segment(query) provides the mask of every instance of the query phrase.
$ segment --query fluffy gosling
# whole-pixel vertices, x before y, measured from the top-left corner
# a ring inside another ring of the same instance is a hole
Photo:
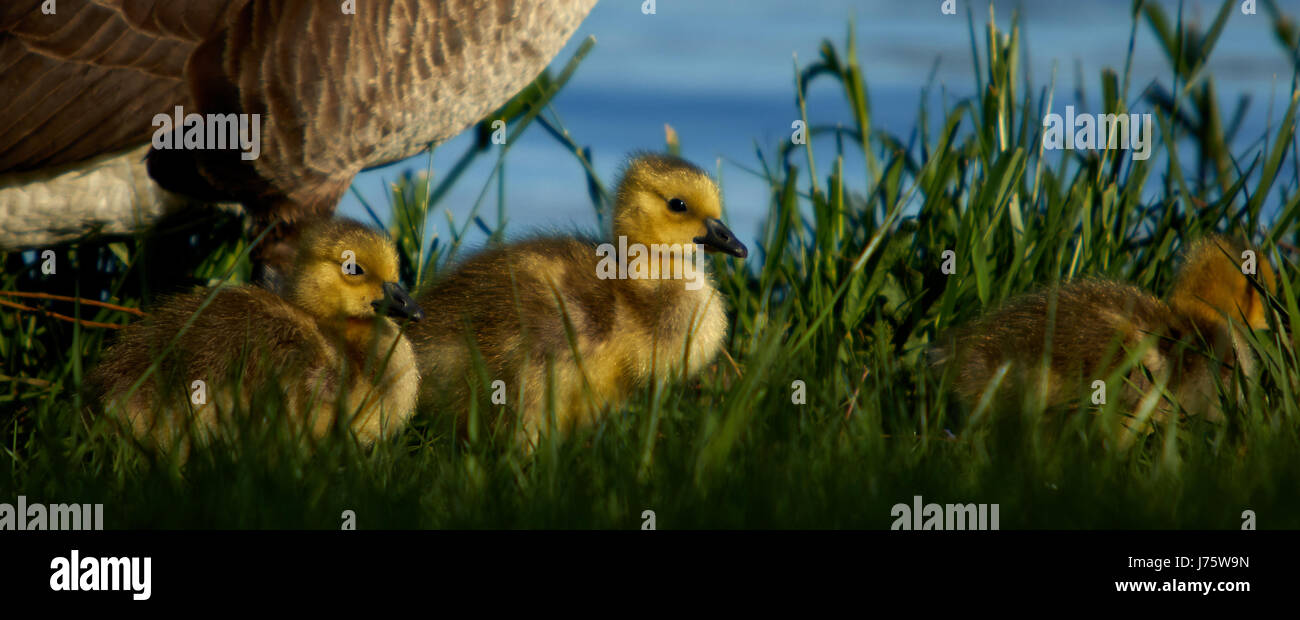
[[[622,401],[636,386],[693,375],[712,361],[722,347],[727,327],[724,300],[702,264],[702,248],[744,258],[748,250],[722,222],[719,190],[706,172],[680,158],[645,153],[629,160],[617,189],[611,243],[572,237],[539,238],[482,251],[440,278],[418,298],[434,314],[410,332],[424,381],[420,406],[458,416],[463,430],[472,399],[487,405],[491,394],[504,395],[516,414],[489,421],[497,426],[516,421],[514,438],[529,450],[551,423],[563,433],[579,425],[594,423],[603,410]],[[478,358],[487,374],[478,375]],[[658,248],[667,254],[648,255]]]
[[[1038,396],[1047,407],[1080,402],[1090,397],[1094,381],[1103,380],[1123,365],[1130,352],[1138,355],[1125,376],[1120,410],[1135,412],[1163,384],[1185,413],[1218,422],[1224,416],[1215,381],[1231,386],[1234,367],[1247,377],[1255,376],[1255,360],[1242,336],[1245,330],[1267,328],[1267,303],[1241,267],[1245,245],[1219,236],[1210,236],[1191,245],[1167,300],[1161,300],[1139,288],[1116,282],[1088,278],[1015,298],[961,330],[938,352],[939,361],[956,364],[955,390],[971,407],[980,401],[1005,366],[1006,373],[993,395],[995,402],[1010,402],[1025,395]],[[1257,253],[1255,281],[1272,293],[1277,283],[1268,260]],[[1154,419],[1163,420],[1176,410],[1174,405],[1161,397],[1152,410]],[[1141,426],[1133,418],[1123,419],[1126,428]],[[1055,320],[1048,316],[1055,297]]]
[[[398,282],[398,257],[391,240],[357,223],[344,220],[321,220],[306,226],[297,241],[294,266],[281,295],[253,286],[230,286],[178,295],[162,302],[147,318],[124,329],[89,377],[104,412],[121,422],[142,443],[165,453],[174,449],[187,459],[191,435],[203,443],[216,433],[227,430],[236,412],[263,417],[264,397],[281,398],[292,431],[320,439],[339,418],[366,445],[402,429],[416,406],[419,379],[411,344],[389,316],[420,320],[424,314]],[[152,373],[131,393],[132,388],[193,316],[193,321]],[[214,295],[206,307],[199,309],[210,293]]]

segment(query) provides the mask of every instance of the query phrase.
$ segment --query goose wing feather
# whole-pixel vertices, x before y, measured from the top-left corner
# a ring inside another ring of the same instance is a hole
[[[261,114],[260,154],[250,162],[231,150],[154,150],[149,163],[151,176],[167,190],[206,201],[239,201],[266,219],[288,219],[331,211],[358,171],[407,157],[450,137],[497,108],[540,73],[597,0],[399,0],[356,3],[356,14],[343,14],[338,3],[309,0],[60,0],[55,16],[42,14],[40,0],[8,0],[0,15],[0,170],[0,174],[37,170],[126,150],[150,142],[154,115],[182,106],[188,112]]]

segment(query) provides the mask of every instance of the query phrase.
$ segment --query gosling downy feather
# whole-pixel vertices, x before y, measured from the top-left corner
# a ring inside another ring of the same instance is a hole
[[[630,160],[618,185],[611,243],[568,237],[539,238],[483,251],[441,277],[418,298],[433,314],[410,332],[424,380],[420,404],[436,415],[459,415],[462,425],[475,395],[483,404],[501,385],[516,416],[492,420],[496,425],[517,421],[515,439],[528,447],[551,425],[546,412],[554,411],[554,425],[561,430],[594,422],[602,410],[623,400],[635,386],[695,374],[721,350],[727,327],[724,301],[707,271],[691,261],[704,256],[697,245],[743,258],[748,252],[722,222],[719,191],[707,173],[682,159],[659,155],[639,155]],[[653,247],[681,247],[681,253],[660,263],[662,271],[652,271],[635,256]],[[642,276],[619,278],[617,262],[626,259],[626,274]],[[478,376],[476,359],[481,359],[486,375]],[[498,410],[490,404],[477,410]]]
[[[398,283],[398,257],[390,240],[356,223],[342,220],[322,220],[307,226],[298,241],[295,267],[282,296],[254,286],[230,286],[178,295],[159,304],[147,318],[124,329],[91,374],[90,385],[97,391],[103,412],[121,422],[146,446],[187,455],[191,435],[205,442],[212,434],[228,430],[235,414],[266,415],[266,398],[283,399],[283,412],[295,433],[320,438],[340,419],[366,445],[402,429],[414,410],[420,381],[410,343],[390,316],[422,319],[422,312]],[[179,338],[155,370],[132,394],[131,389],[179,332]],[[195,381],[202,381],[203,399],[191,398],[198,388]]]
[[[1190,245],[1167,302],[1128,284],[1095,279],[1083,279],[1018,297],[954,333],[944,348],[938,350],[938,361],[956,365],[955,390],[972,407],[997,380],[1004,366],[1006,370],[994,395],[995,402],[1019,404],[1022,397],[1037,398],[1048,407],[1088,400],[1095,380],[1105,380],[1117,369],[1122,369],[1130,353],[1137,356],[1124,375],[1120,409],[1132,414],[1162,384],[1185,413],[1220,421],[1223,412],[1216,383],[1231,385],[1235,367],[1247,378],[1255,374],[1254,359],[1242,337],[1242,330],[1267,328],[1266,302],[1240,268],[1245,245],[1219,236],[1210,236]],[[1257,282],[1271,293],[1275,288],[1275,275],[1265,257],[1257,255]],[[1174,404],[1161,397],[1152,412],[1154,420],[1166,419],[1174,410]],[[1135,420],[1124,419],[1126,428]]]

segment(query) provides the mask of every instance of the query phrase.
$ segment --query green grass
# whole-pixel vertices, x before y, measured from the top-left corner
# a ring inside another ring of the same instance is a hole
[[[839,157],[819,161],[805,145],[783,144],[738,167],[770,186],[770,211],[761,243],[745,264],[718,257],[715,271],[732,310],[729,354],[696,380],[641,392],[599,426],[562,442],[551,438],[528,457],[486,438],[459,443],[428,410],[398,439],[366,452],[337,437],[305,455],[271,434],[197,452],[184,469],[151,460],[99,423],[85,423],[78,386],[112,334],[29,312],[1,311],[0,500],[24,493],[35,502],[103,502],[109,528],[337,528],[342,510],[355,510],[360,528],[637,528],[646,508],[667,528],[888,528],[891,506],[921,494],[927,501],[999,503],[1002,528],[1238,528],[1244,508],[1256,511],[1261,528],[1300,528],[1300,388],[1295,341],[1300,166],[1294,132],[1295,98],[1267,133],[1241,152],[1230,151],[1243,108],[1224,116],[1204,64],[1235,2],[1229,1],[1204,32],[1150,4],[1134,6],[1134,36],[1156,36],[1169,55],[1170,79],[1159,92],[1133,89],[1122,53],[1099,77],[1101,112],[1122,112],[1148,101],[1156,112],[1159,139],[1152,158],[1142,162],[1094,151],[1044,154],[1039,133],[1055,87],[1027,83],[1018,29],[970,25],[978,97],[921,110],[919,126],[899,136],[873,126],[868,87],[851,34],[842,48],[827,41],[817,62],[796,69],[797,115],[818,105],[802,96],[810,81],[837,81],[853,112],[840,126],[812,126],[810,141],[835,144]],[[1260,377],[1246,386],[1246,407],[1230,406],[1229,423],[1166,425],[1130,452],[1106,447],[1114,407],[1096,415],[1026,410],[972,416],[951,395],[951,378],[927,364],[925,350],[937,335],[1034,286],[1089,275],[1117,278],[1163,293],[1169,287],[1181,244],[1211,230],[1247,231],[1281,271],[1272,328],[1251,343],[1262,360]],[[232,215],[209,214],[161,234],[118,240],[91,240],[58,248],[59,272],[47,277],[17,254],[5,255],[0,290],[64,294],[146,308],[161,290],[249,276],[241,221]],[[509,148],[489,148],[486,123],[476,143],[442,179],[404,178],[393,192],[389,227],[405,256],[404,278],[427,281],[461,252],[470,225],[501,237],[476,215],[495,200],[499,216],[509,213],[499,194]],[[555,80],[546,75],[492,118],[510,117],[511,142],[529,126],[549,132],[589,175],[589,193],[598,217],[609,213],[608,185],[547,103],[590,49],[586,45]],[[471,160],[496,155],[495,176],[451,238],[424,243],[424,221]],[[1265,2],[1284,52],[1300,60],[1295,22]],[[131,317],[113,310],[63,304],[57,311],[124,325]],[[944,249],[956,252],[957,273],[946,277],[939,269]],[[863,170],[846,169],[844,152],[865,152]],[[793,382],[806,385],[806,404],[792,404]]]

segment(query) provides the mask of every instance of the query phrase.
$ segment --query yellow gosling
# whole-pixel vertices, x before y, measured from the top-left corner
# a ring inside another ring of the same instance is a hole
[[[1223,414],[1216,381],[1231,386],[1234,368],[1240,368],[1245,378],[1255,376],[1255,360],[1241,334],[1248,329],[1267,329],[1267,303],[1242,269],[1245,245],[1220,236],[1211,236],[1192,244],[1166,301],[1131,285],[1096,279],[1083,279],[1018,297],[956,332],[937,354],[940,362],[956,365],[955,391],[972,408],[997,384],[991,395],[994,403],[1029,404],[1035,400],[1049,407],[1088,401],[1095,382],[1125,368],[1126,358],[1134,357],[1122,377],[1121,410],[1131,414],[1141,409],[1144,399],[1155,398],[1154,420],[1162,420],[1175,410],[1174,404],[1154,394],[1162,385],[1186,414],[1221,421]],[[1256,251],[1254,281],[1272,293],[1276,286],[1276,277],[1266,258]],[[1125,426],[1134,426],[1134,419],[1124,419]]]
[[[514,423],[515,437],[528,450],[551,425],[562,431],[595,422],[603,411],[622,402],[636,386],[691,376],[710,363],[722,348],[727,328],[725,302],[704,265],[700,247],[744,258],[748,251],[722,222],[719,190],[706,172],[679,158],[661,155],[638,155],[628,162],[617,190],[611,239],[608,243],[569,237],[538,238],[483,251],[451,270],[418,298],[432,315],[410,333],[424,380],[420,403],[437,415],[456,415],[464,429],[472,400],[479,400],[478,411],[499,411],[503,398],[515,414],[485,420],[497,428]]]
[[[296,433],[320,439],[337,422],[349,428],[364,445],[399,432],[414,412],[420,381],[410,343],[390,316],[421,320],[423,313],[398,282],[398,257],[393,245],[384,235],[347,220],[323,220],[307,225],[297,241],[294,267],[281,295],[253,286],[232,286],[201,290],[167,299],[152,310],[149,317],[123,330],[89,377],[104,413],[119,421],[143,444],[187,459],[191,436],[204,443],[215,434],[233,431],[236,414],[260,416],[280,412]],[[173,347],[133,393],[132,388],[179,333]],[[211,293],[211,302],[199,309]]]

